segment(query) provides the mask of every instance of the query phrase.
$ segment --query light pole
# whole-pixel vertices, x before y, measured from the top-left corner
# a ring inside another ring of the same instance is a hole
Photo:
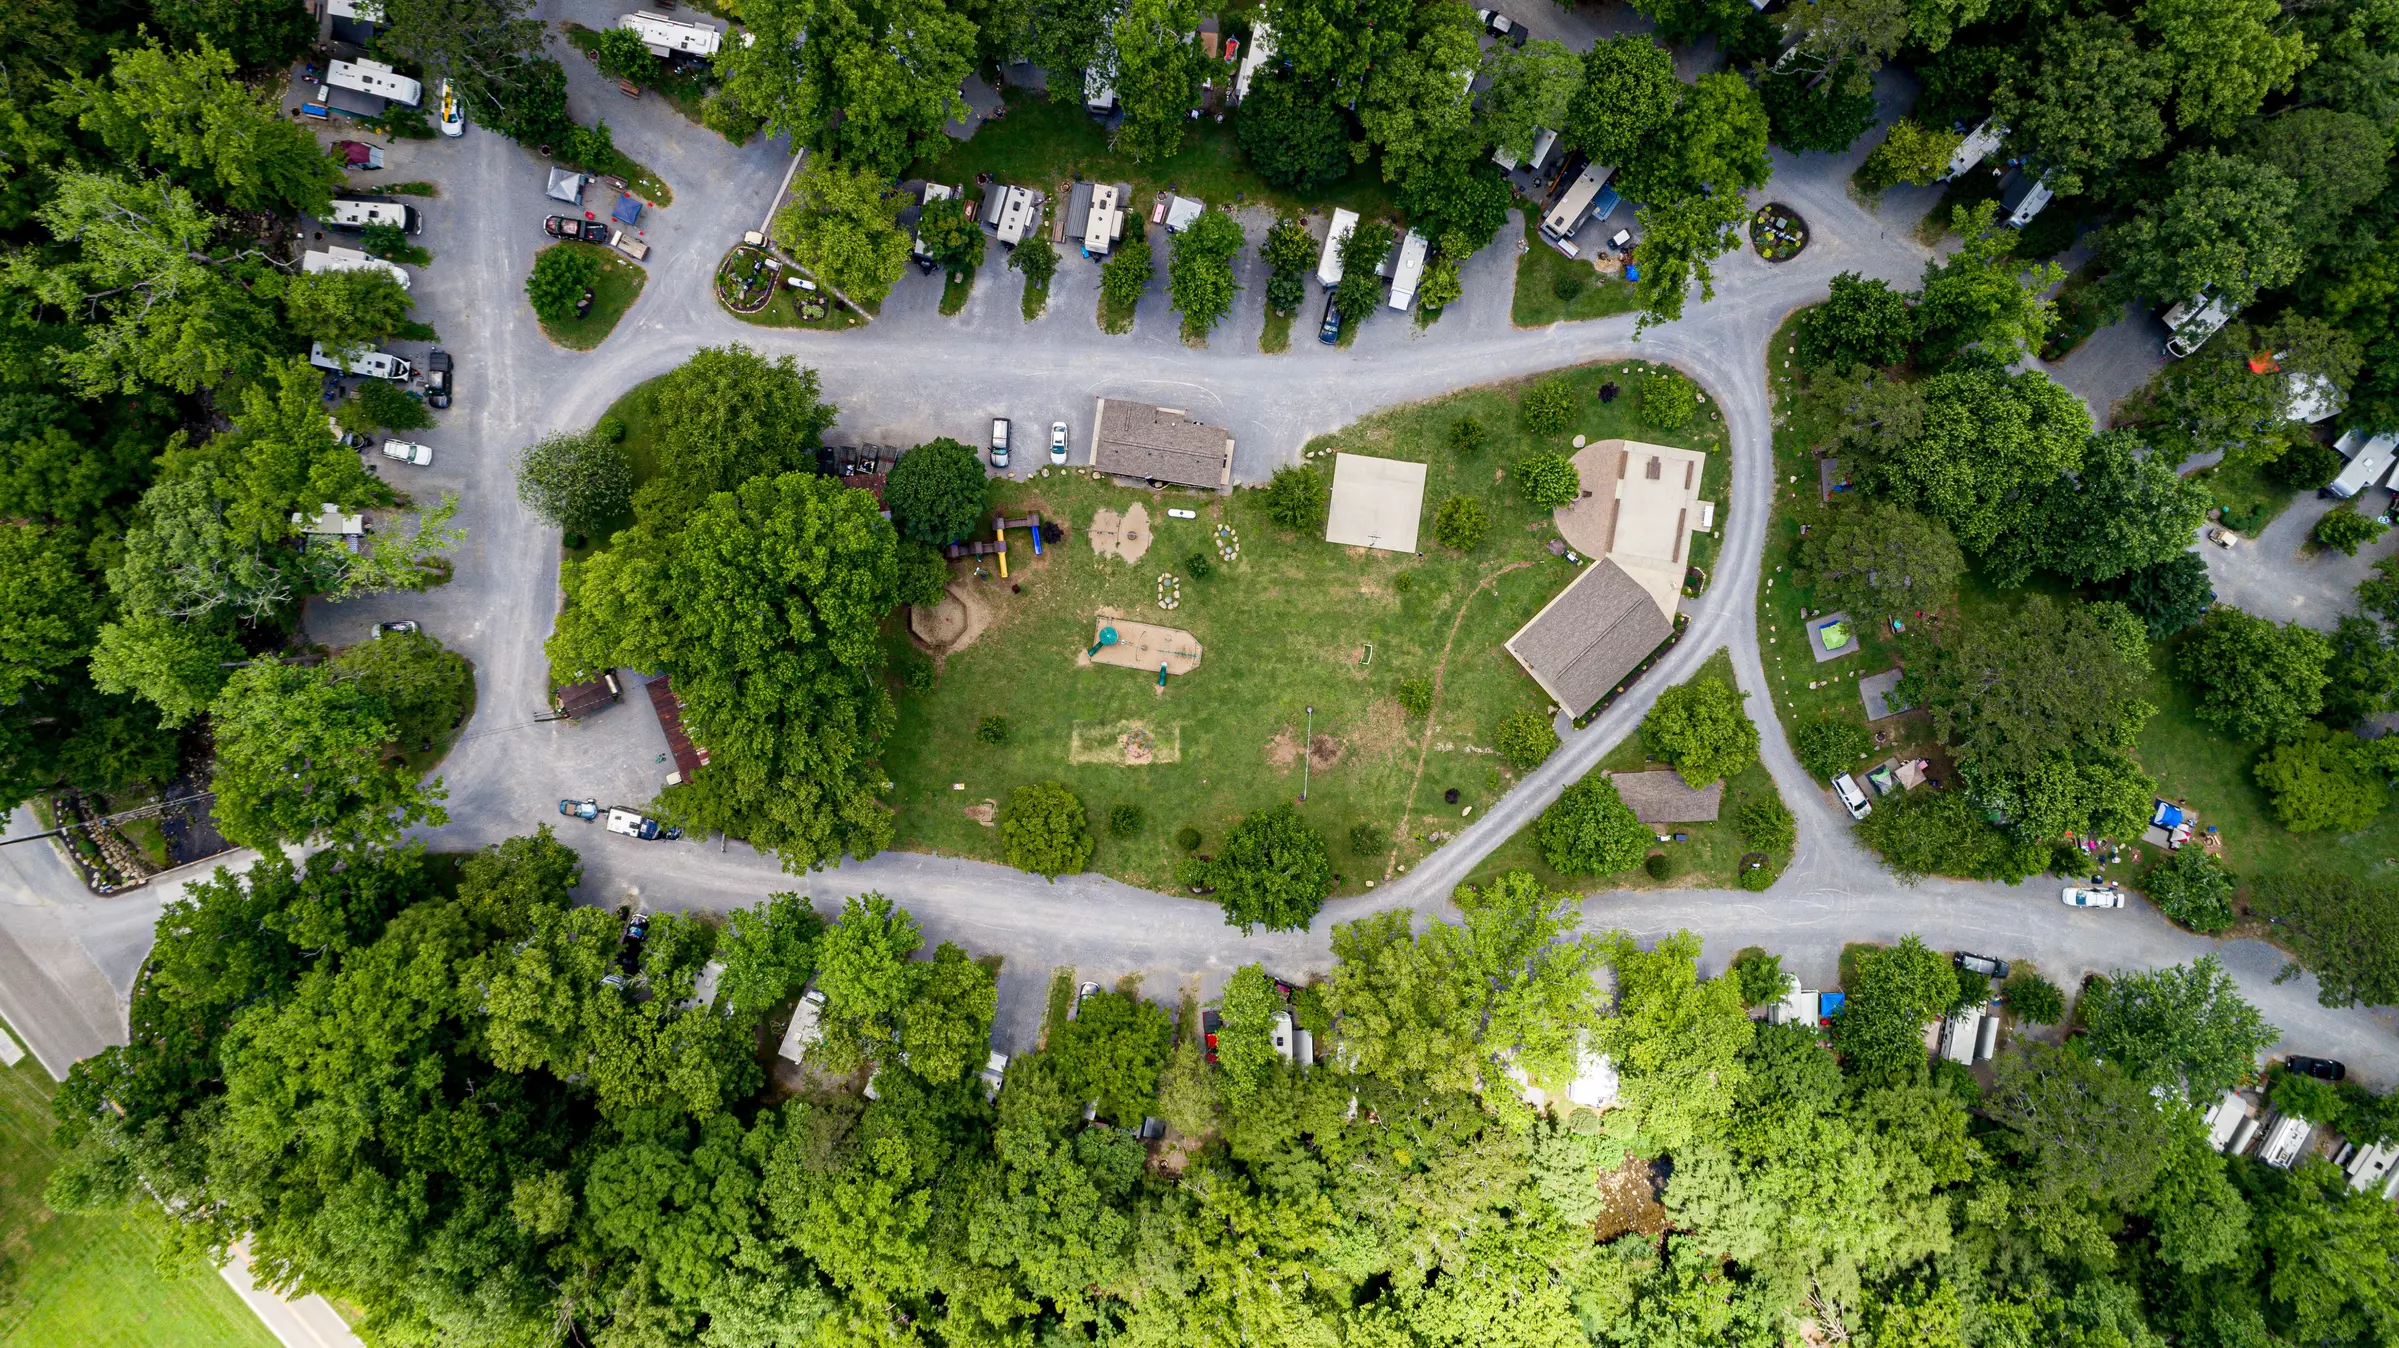
[[[1313,708],[1312,704],[1306,707],[1307,727],[1302,746],[1303,768],[1303,790],[1300,798],[1303,803],[1307,800],[1310,763],[1309,759],[1312,743],[1312,724]]]

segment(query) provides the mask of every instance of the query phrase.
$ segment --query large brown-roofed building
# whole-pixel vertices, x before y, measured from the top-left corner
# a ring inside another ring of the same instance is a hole
[[[1623,801],[1642,823],[1654,825],[1717,821],[1724,783],[1720,780],[1695,790],[1685,784],[1679,774],[1670,769],[1610,774]]]
[[[1593,564],[1504,644],[1507,650],[1567,715],[1579,717],[1624,681],[1647,655],[1674,633],[1673,623],[1644,586],[1611,560],[1603,559]]]
[[[1158,407],[1124,400],[1103,398],[1098,401],[1091,465],[1104,473],[1199,488],[1220,490],[1229,487],[1234,442],[1225,429],[1192,421],[1184,410]]]

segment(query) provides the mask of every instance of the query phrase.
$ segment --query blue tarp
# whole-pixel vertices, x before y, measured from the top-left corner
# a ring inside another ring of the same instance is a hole
[[[614,219],[627,225],[633,225],[637,223],[643,207],[641,200],[628,194],[621,196],[613,212]]]
[[[2170,830],[2184,823],[2184,812],[2173,804],[2158,798],[2151,823]]]

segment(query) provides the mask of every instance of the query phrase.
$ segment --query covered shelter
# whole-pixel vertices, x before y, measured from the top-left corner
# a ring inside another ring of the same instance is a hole
[[[1166,202],[1164,224],[1171,233],[1182,233],[1191,227],[1205,211],[1205,202],[1171,193]]]
[[[1579,717],[1622,684],[1675,630],[1671,619],[1642,584],[1608,558],[1592,564],[1504,644],[1510,654],[1567,715]]]
[[[1573,462],[1584,488],[1580,498],[1555,512],[1555,524],[1568,544],[1586,556],[1609,558],[1650,593],[1658,607],[1669,616],[1675,611],[1689,562],[1691,533],[1713,523],[1713,504],[1698,499],[1707,459],[1704,453],[1620,439],[1597,441],[1574,454]]]
[[[1344,453],[1336,455],[1326,539],[1330,543],[1409,553],[1416,552],[1427,464]]]
[[[1114,475],[1219,491],[1228,487],[1235,442],[1224,428],[1193,421],[1184,409],[1163,408],[1120,399],[1098,399],[1091,462],[1097,470]]]
[[[587,179],[586,175],[555,166],[549,168],[546,195],[551,199],[580,207],[582,191]]]

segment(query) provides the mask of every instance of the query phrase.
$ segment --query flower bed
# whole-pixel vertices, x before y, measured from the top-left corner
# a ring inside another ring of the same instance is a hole
[[[1750,240],[1760,255],[1770,262],[1781,262],[1796,256],[1804,249],[1808,241],[1808,229],[1803,219],[1788,207],[1778,203],[1770,203],[1753,213],[1749,226]]]

